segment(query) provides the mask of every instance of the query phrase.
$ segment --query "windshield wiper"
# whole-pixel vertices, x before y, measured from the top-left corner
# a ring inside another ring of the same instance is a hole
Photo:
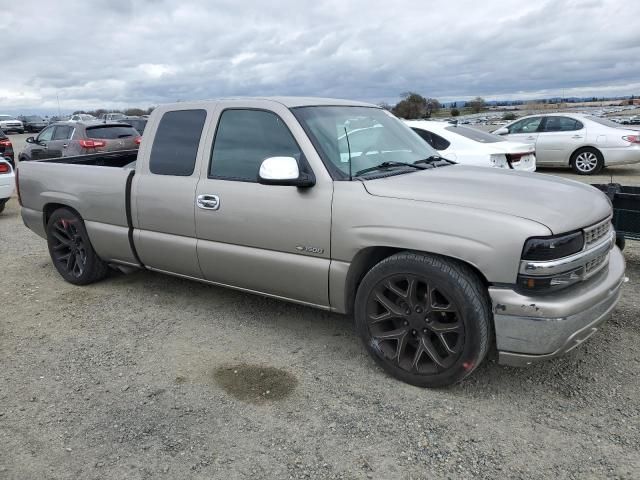
[[[428,168],[421,165],[415,165],[419,162],[413,163],[402,162],[396,161],[386,161],[374,166],[370,167],[357,171],[354,176],[358,176],[366,173],[378,170],[384,170],[392,167],[403,166],[407,166],[416,169],[420,170],[424,170]]]
[[[432,155],[424,159],[417,160],[414,164],[432,164],[440,161],[444,161],[450,163],[454,163],[441,156],[437,155]]]

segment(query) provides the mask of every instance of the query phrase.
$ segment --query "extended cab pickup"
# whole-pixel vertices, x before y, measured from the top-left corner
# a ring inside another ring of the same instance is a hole
[[[128,152],[20,163],[18,181],[24,224],[47,240],[53,263],[63,278],[78,285],[102,279],[110,267],[147,269],[278,298],[354,316],[358,332],[371,356],[387,371],[401,380],[420,386],[442,386],[461,380],[476,368],[494,342],[502,364],[521,365],[563,354],[589,337],[609,315],[618,301],[625,267],[611,224],[612,207],[606,196],[590,186],[547,175],[457,165],[443,159],[413,131],[385,110],[364,103],[307,98],[213,100],[162,106],[151,114],[137,157]]]

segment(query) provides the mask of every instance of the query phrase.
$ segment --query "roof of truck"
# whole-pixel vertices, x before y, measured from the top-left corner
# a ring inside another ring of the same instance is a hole
[[[174,106],[185,106],[185,104],[195,105],[212,102],[213,103],[221,101],[230,102],[236,101],[240,102],[255,101],[267,101],[279,103],[289,108],[308,106],[357,106],[376,107],[376,105],[363,102],[349,100],[328,98],[306,97],[280,96],[274,96],[272,97],[234,97],[211,99],[206,100],[182,102],[171,105]]]

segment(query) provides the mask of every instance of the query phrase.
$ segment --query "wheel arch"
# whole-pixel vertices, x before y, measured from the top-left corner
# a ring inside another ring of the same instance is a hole
[[[55,202],[51,202],[43,205],[43,221],[45,232],[49,219],[54,212],[62,208],[70,210],[74,213],[81,219],[83,219],[82,215],[73,207],[69,205]]]
[[[484,286],[487,287],[491,284],[477,266],[463,259],[437,253],[421,250],[383,246],[372,246],[361,249],[357,252],[349,266],[345,281],[344,292],[344,309],[346,314],[353,315],[356,295],[358,288],[366,274],[379,262],[399,252],[410,252],[428,255],[433,255],[452,260],[463,264],[470,268],[478,277]]]
[[[602,157],[603,161],[603,165],[606,165],[606,163],[604,155],[602,152],[602,150],[595,145],[591,144],[585,144],[587,145],[582,145],[574,149],[569,155],[569,159],[568,164],[571,165],[577,153],[583,150],[596,150]]]

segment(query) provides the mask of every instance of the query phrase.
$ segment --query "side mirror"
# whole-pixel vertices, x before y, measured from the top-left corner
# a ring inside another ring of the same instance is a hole
[[[505,127],[503,127],[499,128],[491,133],[498,135],[504,135],[509,134],[509,130]]]
[[[264,160],[260,167],[258,175],[258,182],[262,184],[271,185],[306,187],[312,187],[315,183],[315,179],[310,175],[299,171],[298,163],[296,159],[292,157],[271,157]]]
[[[32,135],[31,137],[27,137],[25,141],[28,143],[35,143],[35,139]]]

